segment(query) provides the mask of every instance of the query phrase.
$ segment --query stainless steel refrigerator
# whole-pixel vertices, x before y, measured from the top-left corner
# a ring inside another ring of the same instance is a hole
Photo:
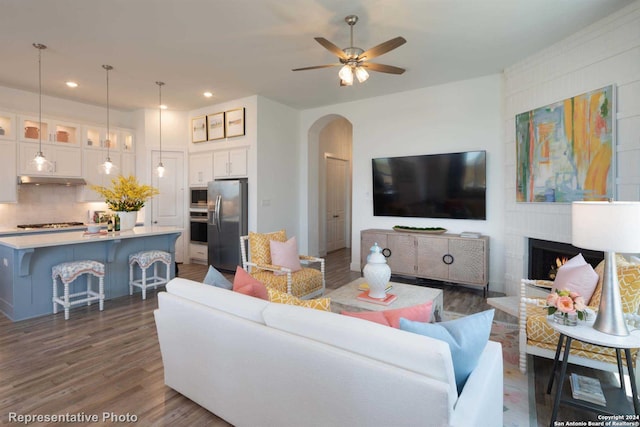
[[[230,180],[217,180],[208,183],[207,207],[208,211],[207,233],[208,251],[208,263],[219,270],[234,272],[237,266],[241,264],[240,236],[248,234],[248,185],[246,179],[234,179]]]

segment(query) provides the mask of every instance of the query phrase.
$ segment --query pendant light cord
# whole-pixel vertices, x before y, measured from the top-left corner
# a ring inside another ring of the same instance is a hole
[[[42,152],[42,108],[42,71],[41,58],[42,48],[38,47],[39,51],[38,52],[39,76],[39,133],[38,131],[39,139],[39,152]]]
[[[159,110],[159,163],[158,167],[163,167],[162,162],[162,87],[165,83],[161,81],[154,82],[158,85],[159,89],[159,102],[158,106]]]
[[[39,126],[38,130],[39,140],[39,156],[43,155],[42,154],[42,64],[41,57],[42,51],[48,47],[46,45],[39,43],[32,43],[33,46],[38,49],[38,70],[39,92]]]
[[[113,67],[109,65],[101,65],[106,71],[106,93],[107,115],[107,133],[106,137],[107,151],[107,161],[111,162],[110,157],[110,147],[111,143],[110,136],[110,110],[109,87],[109,71],[113,69]]]

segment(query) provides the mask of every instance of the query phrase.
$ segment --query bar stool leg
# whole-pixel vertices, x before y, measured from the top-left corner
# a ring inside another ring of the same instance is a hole
[[[64,306],[65,320],[69,320],[69,310],[70,306],[69,299],[69,283],[65,282],[64,283]]]
[[[133,295],[133,282],[134,278],[133,267],[133,263],[130,263],[129,266],[129,295]]]
[[[158,282],[157,281],[158,275],[158,262],[155,262],[154,265],[154,283]],[[157,289],[157,284],[154,284],[153,288],[154,290]]]
[[[54,277],[53,280],[53,300],[52,298],[53,304],[53,313],[56,314],[57,314],[58,310],[58,303],[56,302],[57,296],[58,298],[57,289],[57,277]]]
[[[146,298],[146,285],[147,281],[146,272],[146,268],[145,268],[141,266],[142,274],[142,282],[141,280],[142,287],[141,285],[142,293],[142,299],[145,300]]]
[[[101,275],[99,278],[99,310],[103,312],[104,304],[104,300],[105,296],[104,295],[104,279]]]
[[[90,293],[92,289],[92,276],[91,274],[87,274],[87,284],[86,295],[88,299],[90,297]],[[90,306],[91,304],[91,300],[87,301],[87,306]]]

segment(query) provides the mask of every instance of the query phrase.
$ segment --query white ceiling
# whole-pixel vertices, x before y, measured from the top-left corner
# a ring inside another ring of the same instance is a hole
[[[221,102],[257,94],[299,109],[350,101],[496,73],[629,4],[630,0],[214,0],[1,0],[0,7],[0,85],[37,92],[38,82],[36,42],[48,45],[42,56],[44,94],[97,105],[106,105],[106,76],[101,64],[109,64],[115,68],[110,73],[110,104],[117,109],[157,108],[158,94],[157,80],[164,80],[163,101],[173,110],[190,110]],[[338,67],[295,72],[290,69],[337,62],[335,57],[316,42],[313,37],[324,37],[342,48],[349,47],[349,28],[343,20],[350,13],[361,18],[354,28],[354,45],[366,49],[397,36],[404,36],[406,44],[371,61],[406,68],[403,76],[372,72],[369,81],[349,87],[338,87]],[[72,90],[63,85],[66,80],[76,80],[80,86]],[[214,98],[206,99],[201,95],[206,89],[214,92]]]

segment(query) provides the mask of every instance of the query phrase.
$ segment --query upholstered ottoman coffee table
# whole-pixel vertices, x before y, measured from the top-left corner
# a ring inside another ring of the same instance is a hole
[[[357,296],[363,292],[358,286],[366,281],[364,278],[359,278],[347,284],[326,294],[325,297],[331,298],[331,311],[338,313],[344,310],[353,312],[364,311],[380,311],[390,309],[402,308],[424,303],[429,301],[433,301],[432,312],[431,318],[435,320],[441,320],[443,301],[443,290],[394,282],[389,282],[392,287],[387,293],[397,295],[396,300],[387,305],[373,303],[357,299]]]

